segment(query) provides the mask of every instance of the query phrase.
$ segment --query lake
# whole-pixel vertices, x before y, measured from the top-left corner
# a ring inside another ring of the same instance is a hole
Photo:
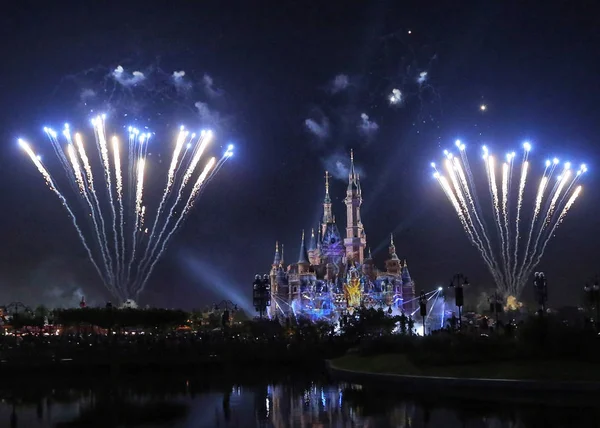
[[[321,372],[295,370],[295,374],[262,369],[249,370],[215,369],[211,373],[179,374],[163,373],[115,376],[81,376],[15,377],[3,380],[0,386],[0,427],[158,427],[194,428],[209,427],[430,427],[458,428],[469,427],[600,427],[599,400],[592,397],[495,397],[490,391],[475,391],[468,396],[450,398],[442,390],[418,395],[395,388],[382,389],[377,387],[335,382]]]

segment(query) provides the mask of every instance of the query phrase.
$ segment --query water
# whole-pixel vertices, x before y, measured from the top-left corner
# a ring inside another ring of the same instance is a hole
[[[479,427],[502,428],[507,427],[600,427],[599,399],[593,397],[560,396],[556,397],[494,397],[490,391],[474,391],[461,398],[450,398],[439,391],[418,395],[396,388],[384,390],[364,385],[355,385],[331,381],[323,373],[276,374],[269,371],[253,370],[251,374],[226,370],[210,375],[186,375],[160,374],[123,377],[89,377],[65,376],[50,378],[41,377],[4,379],[0,385],[0,427],[174,427],[178,428],[255,427],[442,427],[446,428]]]

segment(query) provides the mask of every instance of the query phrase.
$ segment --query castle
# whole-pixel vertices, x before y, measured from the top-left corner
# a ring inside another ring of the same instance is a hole
[[[410,276],[406,262],[398,258],[392,234],[389,246],[389,256],[385,263],[385,270],[379,270],[375,265],[367,246],[367,239],[361,217],[362,193],[359,175],[355,171],[353,152],[351,152],[348,184],[345,198],[346,212],[345,239],[341,235],[336,222],[329,191],[329,173],[325,173],[325,196],[323,202],[323,217],[316,234],[313,228],[308,245],[303,230],[297,263],[285,265],[283,248],[276,243],[275,254],[270,272],[271,292],[270,317],[303,316],[318,318],[337,319],[341,314],[350,313],[359,306],[381,308],[391,313],[412,312],[417,308],[414,283]]]

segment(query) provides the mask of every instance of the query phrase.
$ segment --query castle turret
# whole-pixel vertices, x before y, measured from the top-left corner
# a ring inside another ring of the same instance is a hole
[[[347,209],[346,239],[344,239],[344,245],[346,249],[346,257],[357,263],[362,264],[364,259],[364,249],[366,245],[366,236],[361,219],[360,210],[362,203],[362,197],[359,177],[355,170],[354,163],[353,151],[351,151],[351,159],[349,179],[345,201]]]
[[[416,307],[415,294],[415,286],[413,281],[409,273],[406,258],[402,265],[401,275],[402,285],[402,295],[404,302],[408,302],[405,310],[413,311]]]
[[[308,273],[310,265],[308,255],[305,244],[305,240],[304,229],[302,232],[302,237],[298,262],[298,274]]]
[[[320,227],[317,227],[317,235],[315,235],[315,229],[312,229],[311,234],[311,238],[308,251],[309,261],[311,265],[320,265],[320,252],[321,254],[320,247],[321,249],[320,240]]]
[[[397,256],[393,236],[391,233],[390,239],[389,254],[389,258],[386,262],[386,270],[388,274],[397,276],[400,275],[401,266],[401,262]]]
[[[324,235],[327,224],[334,223],[335,221],[332,212],[332,207],[331,200],[329,192],[329,174],[326,170],[325,179],[325,195],[323,203],[323,216],[321,228],[321,234]]]

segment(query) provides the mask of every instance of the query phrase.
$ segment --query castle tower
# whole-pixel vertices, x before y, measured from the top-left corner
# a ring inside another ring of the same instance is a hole
[[[390,258],[386,262],[386,270],[388,274],[398,276],[401,272],[401,262],[397,256],[393,236],[391,233],[390,240],[389,252]]]
[[[270,274],[271,287],[272,293],[276,293],[278,288],[277,279],[276,279],[279,266],[281,262],[281,259],[279,251],[279,245],[277,240],[276,242],[274,259],[271,267]]]
[[[366,245],[366,237],[360,214],[360,209],[362,202],[361,190],[359,176],[355,173],[353,151],[351,151],[351,161],[348,186],[345,201],[347,213],[346,239],[344,239],[344,245],[346,249],[346,257],[362,265],[364,258],[364,249]]]
[[[298,265],[298,274],[305,274],[309,272],[310,263],[309,261],[307,252],[305,244],[305,240],[304,229],[302,232],[302,237],[299,257],[297,265]]]
[[[311,238],[308,251],[309,261],[311,265],[320,265],[320,227],[317,227],[317,235],[315,235],[315,229],[311,229]]]
[[[414,299],[415,297],[415,287],[408,270],[406,258],[403,263],[401,272],[402,286],[402,296],[404,301],[410,303],[407,303],[407,307],[403,309],[411,311],[415,310],[417,303]]]
[[[327,225],[335,222],[332,212],[332,205],[329,192],[329,174],[326,170],[325,179],[325,195],[323,203],[323,209],[324,207],[321,229],[321,236],[324,236]]]

